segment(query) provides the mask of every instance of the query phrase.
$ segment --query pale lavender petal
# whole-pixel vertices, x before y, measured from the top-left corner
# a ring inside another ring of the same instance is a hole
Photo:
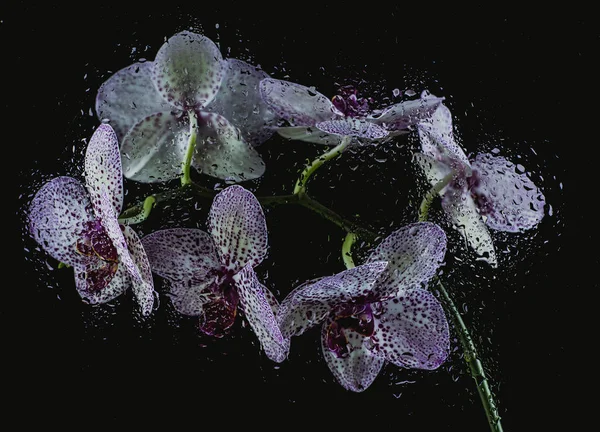
[[[198,282],[214,279],[214,274],[220,270],[220,264],[213,240],[209,234],[199,229],[187,228],[174,228],[156,231],[143,237],[141,241],[145,250],[153,272],[160,276],[173,281],[181,281],[192,280]]]
[[[174,35],[163,44],[156,55],[151,75],[158,91],[166,101],[182,109],[190,107],[202,108],[210,103],[218,92],[224,72],[222,56],[217,46],[207,37],[187,31],[183,31]]]
[[[235,273],[239,271],[248,264],[254,267],[262,261],[267,252],[268,243],[266,221],[262,207],[254,195],[249,191],[238,185],[228,187],[219,193],[214,199],[209,213],[208,224],[209,231],[216,245],[217,253],[224,268]]]
[[[230,123],[240,130],[245,141],[255,146],[267,141],[275,132],[274,128],[278,119],[265,103],[260,95],[259,86],[260,80],[268,78],[268,74],[262,70],[241,60],[230,58],[225,61],[224,76],[221,86],[215,98],[204,110],[217,113],[228,119]]]
[[[258,280],[252,267],[249,263],[233,277],[235,282],[240,301],[240,306],[243,311],[248,322],[257,336],[264,351],[268,358],[279,363],[286,359],[289,349],[289,339],[284,339],[277,323],[266,293],[267,289]]]
[[[378,125],[388,130],[398,130],[405,129],[429,118],[435,110],[442,102],[445,99],[442,97],[427,97],[419,99],[404,101],[394,105],[390,106],[375,114],[370,115],[367,119]]]
[[[188,280],[178,281],[169,281],[167,278],[166,283],[168,287],[169,297],[173,305],[177,311],[184,315],[200,317],[204,316],[204,304],[211,302],[210,291],[211,286],[216,282],[208,279],[201,281]]]
[[[382,298],[392,295],[407,289],[418,288],[428,283],[444,260],[447,246],[447,237],[442,228],[432,222],[417,222],[403,227],[395,231],[387,237],[373,250],[366,262],[388,261],[388,265],[377,284],[375,289]]]
[[[106,303],[114,299],[124,293],[131,285],[131,281],[127,268],[123,266],[118,266],[110,282],[100,290],[96,290],[97,284],[89,279],[89,273],[99,267],[108,264],[98,259],[94,265],[89,265],[85,268],[79,267],[74,268],[75,281],[76,289],[84,302],[93,305]]]
[[[95,207],[102,190],[107,190],[111,199],[115,212],[120,215],[123,203],[123,177],[120,152],[117,137],[112,127],[107,124],[100,124],[92,136],[86,150],[84,167],[86,184],[91,200]]]
[[[123,138],[129,130],[142,119],[154,113],[168,111],[172,108],[157,91],[151,79],[151,72],[154,62],[145,62],[141,63],[135,63],[114,73],[110,78],[101,85],[96,96],[95,107],[98,119],[102,121],[108,121],[115,131],[119,139]]]
[[[413,156],[413,161],[416,162],[423,172],[429,183],[433,186],[437,184],[453,171],[451,166],[427,154],[421,153],[415,153]],[[444,189],[440,190],[443,194]]]
[[[296,288],[281,302],[277,318],[283,337],[288,337],[300,335],[310,328],[324,321],[334,308],[350,303],[363,300],[371,297],[374,283],[387,266],[387,262],[373,262],[375,263],[364,264],[344,271],[333,276],[321,278],[316,282],[308,282]]]
[[[133,293],[140,308],[142,315],[147,316],[152,312],[155,296],[153,278],[150,264],[146,253],[144,247],[137,234],[130,226],[125,226],[123,231],[126,241],[129,253],[133,262],[138,269],[141,277],[141,281],[133,279],[132,287]]]
[[[385,138],[389,133],[382,127],[363,119],[353,118],[343,118],[345,119],[330,120],[317,123],[315,126],[322,131],[328,133],[343,136],[349,136],[367,140],[375,140]]]
[[[224,117],[217,113],[198,113],[198,135],[195,154],[191,164],[200,172],[221,179],[236,182],[254,179],[263,175],[265,171],[265,165],[259,153],[250,145],[244,141],[239,130],[235,127]]]
[[[308,127],[302,126],[292,126],[290,127],[280,127],[276,129],[278,134],[287,139],[327,145],[337,145],[341,143],[343,137],[339,135],[334,135],[323,131],[313,126]]]
[[[30,205],[28,217],[29,221],[29,232],[36,242],[53,258],[70,266],[83,266],[94,261],[94,259],[79,253],[77,249],[77,243],[88,223],[96,219],[86,190],[82,183],[72,177],[62,176],[53,179],[42,186],[35,195]]]
[[[382,311],[381,315],[376,317],[376,331],[372,338],[376,349],[380,353],[390,362],[402,367],[432,370],[438,368],[446,359],[449,353],[450,343],[448,323],[441,305],[431,293],[421,288],[403,292],[397,298],[381,303]]]
[[[292,126],[313,126],[320,121],[332,120],[336,118],[343,117],[343,115],[333,104],[327,97],[313,89],[296,83],[270,78],[265,78],[260,83],[260,90],[262,98],[275,114],[281,118],[288,121]]]
[[[379,374],[385,362],[384,358],[368,349],[370,342],[366,337],[352,330],[343,329],[348,341],[350,353],[344,357],[339,357],[327,347],[327,336],[328,326],[331,322],[330,318],[323,325],[321,333],[321,342],[323,354],[326,362],[329,368],[337,380],[345,389],[357,392],[361,392],[367,389]]]
[[[169,112],[163,112],[146,117],[138,123],[127,133],[121,145],[123,173],[126,178],[145,183],[164,182],[180,177],[182,173],[182,169],[189,143],[189,124],[186,118],[177,116]]]
[[[473,171],[471,192],[475,197],[480,213],[489,227],[497,230],[511,232],[520,232],[535,227],[542,219],[544,215],[545,197],[525,172],[524,168],[517,166],[503,157],[489,154],[478,154],[472,163]]]

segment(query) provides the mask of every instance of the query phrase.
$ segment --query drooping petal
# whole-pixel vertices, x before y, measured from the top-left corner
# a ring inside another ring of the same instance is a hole
[[[257,336],[268,358],[279,363],[286,359],[289,349],[289,339],[284,339],[275,318],[273,309],[271,307],[266,292],[268,289],[259,282],[251,264],[248,264],[240,271],[233,276],[239,296],[240,306],[254,332]]]
[[[157,53],[152,70],[152,78],[158,91],[166,101],[184,110],[190,107],[202,108],[211,102],[219,90],[224,73],[222,56],[217,46],[208,38],[202,35],[186,31],[174,35],[163,44]]]
[[[341,143],[343,137],[339,135],[330,134],[319,129],[314,126],[307,127],[303,126],[292,126],[288,127],[280,127],[276,129],[278,134],[285,138],[292,140],[298,140],[312,143],[328,145],[337,145]]]
[[[350,136],[366,140],[374,140],[381,139],[387,136],[388,134],[387,130],[382,127],[363,119],[353,118],[347,118],[318,122],[315,126],[322,131],[328,133],[343,136]]]
[[[405,129],[427,119],[443,101],[444,97],[427,97],[414,100],[410,100],[401,102],[388,107],[380,112],[371,115],[367,117],[368,120],[388,130],[392,131]]]
[[[405,226],[395,231],[387,237],[373,250],[366,262],[387,261],[388,265],[376,287],[377,291],[382,298],[393,295],[402,290],[417,288],[427,283],[435,274],[444,259],[447,246],[447,237],[442,228],[432,222],[417,222]]]
[[[142,243],[137,234],[130,226],[125,226],[123,231],[129,253],[134,264],[139,270],[141,281],[135,280],[132,281],[132,287],[133,293],[140,308],[142,315],[147,316],[152,312],[155,296],[154,286],[150,263]]]
[[[171,108],[156,89],[151,79],[151,74],[153,62],[138,62],[118,71],[100,86],[96,97],[95,106],[97,116],[100,121],[108,121],[115,131],[119,139],[123,138],[129,130],[142,119],[154,113],[167,111]]]
[[[209,213],[208,224],[209,231],[216,246],[217,253],[224,268],[236,273],[249,264],[253,267],[259,264],[266,255],[268,243],[266,221],[261,205],[251,192],[238,185],[233,185],[228,187],[215,196]]]
[[[74,270],[76,288],[80,296],[85,302],[93,305],[106,303],[114,299],[122,294],[128,289],[131,284],[128,271],[124,266],[120,266],[116,264],[108,264],[97,259],[95,264],[84,267],[75,267]],[[105,285],[98,282],[98,278],[107,278]]]
[[[401,293],[397,298],[382,302],[382,314],[377,316],[376,331],[373,337],[375,348],[380,353],[390,362],[402,367],[432,370],[438,368],[447,358],[450,346],[449,327],[442,306],[430,292],[422,289],[415,289]]]
[[[265,165],[259,153],[250,145],[243,140],[239,130],[235,127],[223,116],[213,113],[198,113],[199,126],[196,148],[192,164],[199,172],[221,179],[237,182],[254,179],[263,175],[265,171]]]
[[[260,83],[260,92],[262,97],[265,102],[275,113],[279,117],[287,121],[293,126],[314,126],[316,123],[341,117],[344,116],[333,104],[327,97],[313,89],[296,83],[270,78],[265,78]]]
[[[72,177],[62,176],[53,179],[43,185],[38,191],[31,202],[28,215],[29,223],[29,232],[36,242],[51,256],[58,261],[74,267],[81,267],[95,260],[77,251],[77,243],[86,228],[95,218],[91,203],[86,190],[82,183]]]
[[[369,343],[368,338],[352,330],[344,329],[344,333],[347,339],[349,352],[345,357],[339,357],[327,347],[328,329],[332,321],[329,318],[323,325],[321,333],[321,342],[323,354],[326,362],[333,375],[344,388],[356,392],[361,392],[367,389],[375,379],[381,370],[386,360],[366,347]]]
[[[175,281],[167,279],[168,295],[173,305],[177,311],[184,315],[191,316],[203,317],[204,311],[204,305],[210,302],[210,298],[209,294],[211,286],[215,283],[215,280],[206,279],[201,281],[189,280],[179,280]]]
[[[374,283],[387,266],[387,262],[372,262],[346,270],[333,276],[321,278],[317,282],[304,284],[291,291],[281,303],[277,316],[277,320],[284,338],[300,335],[310,328],[324,321],[334,308],[343,306],[349,303],[359,301],[371,295]]]
[[[269,139],[275,132],[274,127],[277,122],[277,118],[260,96],[259,86],[260,80],[270,77],[266,72],[241,60],[230,58],[225,61],[224,76],[221,86],[215,98],[204,110],[217,113],[228,119],[230,123],[239,129],[245,141],[254,146],[261,144]]]
[[[520,232],[535,227],[542,219],[544,215],[545,198],[538,188],[527,175],[522,167],[518,166],[501,156],[494,156],[490,154],[478,154],[472,163],[473,171],[471,192],[475,197],[480,214],[484,216],[485,223],[490,227],[497,230],[511,232]]]
[[[115,212],[120,215],[123,202],[123,177],[120,152],[117,137],[112,127],[107,124],[100,124],[92,136],[86,150],[84,168],[85,166],[85,175],[86,185],[93,205],[96,206],[102,190],[107,190],[111,199]]]
[[[182,175],[182,168],[189,143],[189,125],[185,117],[178,117],[170,112],[163,112],[150,115],[139,122],[127,133],[121,145],[122,163],[124,176],[129,179],[145,183],[164,182],[177,178]]]

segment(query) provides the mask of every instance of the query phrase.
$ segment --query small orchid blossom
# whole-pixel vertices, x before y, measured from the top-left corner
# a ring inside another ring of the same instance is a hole
[[[441,228],[430,222],[418,222],[399,229],[386,238],[370,255],[366,263],[329,277],[302,285],[291,292],[281,303],[276,317],[284,337],[288,342],[292,336],[300,335],[313,326],[322,324],[321,337],[323,354],[332,373],[344,388],[357,392],[366,390],[377,376],[386,361],[401,367],[434,370],[444,362],[449,352],[449,327],[441,305],[433,295],[423,287],[434,276],[444,257],[446,249],[446,235]]]
[[[454,139],[451,112],[443,103],[436,110],[430,118],[419,123],[417,127],[423,152],[415,155],[415,159],[423,170],[429,182],[433,185],[443,186],[438,193],[442,198],[442,207],[455,228],[459,230],[470,246],[485,260],[492,266],[497,266],[497,257],[488,227],[496,230],[508,232],[521,232],[536,226],[544,216],[545,197],[528,176],[513,163],[503,157],[485,153],[478,154],[471,161]]]
[[[64,176],[55,178],[42,186],[31,202],[29,214],[29,229],[32,236],[51,257],[74,268],[76,288],[83,300],[90,304],[100,304],[113,300],[131,287],[143,315],[149,315],[153,309],[154,292],[152,275],[147,257],[139,237],[131,227],[118,224],[118,219],[123,203],[123,184],[121,162],[117,138],[111,126],[101,123],[92,136],[85,153],[85,185],[72,177]]]
[[[370,111],[368,99],[357,98],[355,89],[344,87],[339,95],[334,96],[332,100],[312,88],[291,82],[270,78],[266,78],[260,81],[260,92],[263,99],[273,112],[290,125],[276,128],[279,134],[286,138],[327,145],[339,145],[344,137],[350,137],[353,143],[378,142],[406,132],[407,128],[431,114],[443,99],[430,97],[406,101],[389,106],[382,110]]]
[[[176,228],[157,231],[142,238],[142,243],[147,252],[153,271],[167,281],[170,290],[169,295],[176,310],[184,315],[200,317],[200,330],[205,334],[220,337],[233,325],[239,306],[258,338],[267,356],[277,362],[283,361],[287,353],[284,341],[274,316],[278,303],[272,293],[259,282],[253,268],[262,261],[267,252],[267,231],[265,218],[261,206],[252,193],[235,184],[223,190],[215,198],[211,207],[208,220],[208,233],[198,229]]]
[[[142,182],[162,182],[174,179],[181,175],[183,163],[189,150],[190,139],[195,137],[196,143],[191,165],[202,173],[222,179],[241,181],[260,177],[266,168],[260,156],[248,142],[258,145],[270,137],[274,131],[264,127],[275,123],[275,116],[261,100],[257,85],[268,74],[240,60],[223,58],[217,46],[205,36],[185,31],[176,34],[167,40],[158,51],[154,61],[138,62],[116,72],[99,89],[96,100],[96,113],[102,121],[108,120],[122,141],[121,150],[125,177]]]

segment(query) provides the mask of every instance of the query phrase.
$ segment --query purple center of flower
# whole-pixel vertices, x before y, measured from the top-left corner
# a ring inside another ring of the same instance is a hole
[[[476,204],[481,215],[484,216],[492,214],[494,210],[493,206],[488,197],[480,193],[479,194],[481,180],[479,172],[473,168],[472,175],[467,178],[468,188],[472,197]]]
[[[347,117],[364,117],[370,112],[369,104],[373,100],[361,97],[357,98],[357,90],[351,85],[340,87],[339,93],[332,98],[333,105]]]
[[[334,353],[339,358],[343,358],[349,355],[350,349],[347,337],[344,330],[351,330],[368,337],[373,335],[375,328],[372,309],[370,303],[355,303],[346,305],[336,310],[334,321],[328,326],[327,331],[326,341],[328,349]]]
[[[118,253],[100,220],[87,222],[85,228],[76,244],[76,248],[79,253],[85,256],[99,258],[100,262],[95,265],[91,268],[86,269],[85,275],[88,291],[97,293],[103,290],[111,281],[118,269]]]
[[[203,309],[204,314],[200,324],[200,330],[205,334],[216,337],[223,337],[228,329],[234,324],[237,312],[237,308],[239,301],[239,296],[235,287],[233,279],[233,275],[228,272],[222,275],[212,287],[211,298],[205,305]]]

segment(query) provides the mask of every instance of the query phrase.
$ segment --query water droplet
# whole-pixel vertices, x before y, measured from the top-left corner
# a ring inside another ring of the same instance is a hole
[[[413,90],[412,89],[408,89],[407,91],[406,89],[404,93],[408,96],[412,97],[412,96],[416,95],[416,92]]]
[[[400,94],[401,93],[399,89],[398,88],[394,88],[396,89],[393,89],[392,93],[394,97],[398,97]]]

